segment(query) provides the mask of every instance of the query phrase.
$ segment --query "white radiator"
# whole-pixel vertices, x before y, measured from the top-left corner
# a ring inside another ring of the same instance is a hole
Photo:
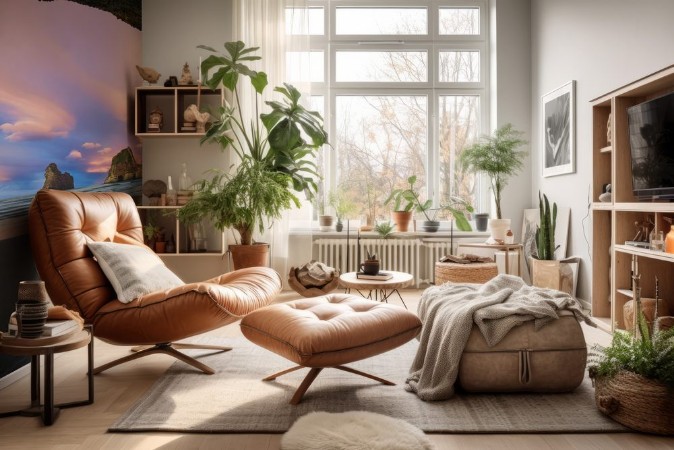
[[[452,249],[452,242],[445,240],[441,241],[427,240],[422,240],[423,277],[420,281],[425,283],[434,284],[435,280],[435,263],[440,260],[443,256],[453,254],[455,249]],[[454,247],[456,247],[456,243],[454,243]]]
[[[360,261],[358,259],[358,239],[350,239],[348,244],[349,250],[347,267],[347,241],[343,239],[320,239],[314,240],[316,260],[338,269],[343,273],[350,271],[357,271],[359,262],[364,261],[368,250],[372,253],[376,253],[377,257],[380,261],[381,270],[390,270],[409,273],[414,276],[415,286],[419,286],[420,276],[420,241],[416,239],[360,239]]]

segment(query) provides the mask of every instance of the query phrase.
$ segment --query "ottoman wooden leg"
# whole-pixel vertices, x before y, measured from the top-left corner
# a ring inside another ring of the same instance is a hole
[[[299,404],[304,394],[322,370],[324,368],[311,368],[309,372],[295,392],[289,403],[295,405]],[[333,368],[355,374],[372,379],[386,385],[395,385],[395,383],[379,377],[345,366],[334,366]],[[274,380],[280,376],[305,368],[305,366],[296,366],[291,368],[278,372],[264,378],[263,381],[270,381]]]

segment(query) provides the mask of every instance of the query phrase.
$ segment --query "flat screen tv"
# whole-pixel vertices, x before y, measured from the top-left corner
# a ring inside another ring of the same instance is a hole
[[[669,94],[644,102],[628,108],[629,138],[631,153],[632,182],[634,195],[641,201],[666,200],[674,200],[674,92]]]

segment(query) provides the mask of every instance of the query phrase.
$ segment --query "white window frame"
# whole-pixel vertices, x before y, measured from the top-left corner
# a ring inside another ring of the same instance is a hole
[[[324,95],[326,117],[325,126],[330,136],[334,136],[336,125],[335,98],[342,95],[364,96],[371,95],[422,95],[427,97],[427,159],[426,163],[427,191],[431,196],[439,192],[440,182],[437,169],[439,162],[439,97],[447,95],[478,95],[480,99],[479,108],[479,134],[489,133],[490,127],[490,106],[489,9],[487,0],[370,0],[366,2],[359,0],[308,0],[307,7],[323,7],[325,35],[310,35],[311,51],[319,50],[324,52],[324,83],[310,82],[311,95]],[[341,50],[358,51],[396,50],[401,51],[426,51],[428,56],[427,79],[425,83],[369,82],[336,82],[336,52]],[[427,35],[336,35],[336,10],[340,7],[394,7],[427,8]],[[480,52],[480,82],[439,82],[439,55],[441,51],[470,50]],[[439,35],[439,8],[479,8],[480,22],[480,35]],[[476,207],[482,212],[492,209],[487,177],[477,175],[475,191]],[[336,161],[338,151],[326,148],[325,161],[327,165],[323,180],[326,191],[335,189],[337,184]]]

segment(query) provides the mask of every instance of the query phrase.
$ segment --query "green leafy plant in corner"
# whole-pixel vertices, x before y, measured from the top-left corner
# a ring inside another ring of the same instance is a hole
[[[290,176],[273,170],[261,162],[246,157],[232,175],[217,170],[212,179],[198,181],[197,186],[198,194],[178,211],[180,219],[186,223],[194,223],[207,216],[212,221],[215,227],[221,230],[232,227],[238,231],[243,245],[253,244],[252,236],[254,231],[264,232],[264,221],[281,217],[281,212],[294,206],[299,207],[299,200],[287,188]]]
[[[381,222],[375,225],[374,229],[382,239],[388,239],[392,237],[394,231],[395,225],[390,222]]]
[[[591,378],[600,377],[612,377],[622,370],[631,372],[662,383],[674,390],[674,327],[667,330],[656,330],[651,336],[647,322],[642,311],[638,313],[638,324],[641,337],[636,338],[625,332],[615,332],[610,346],[604,347],[597,344],[592,347],[589,360],[589,370]]]
[[[540,260],[555,260],[554,254],[557,247],[555,244],[555,234],[557,211],[557,206],[554,202],[551,210],[548,199],[544,193],[542,197],[539,191],[539,225],[536,231],[535,238],[537,250],[535,257]]]
[[[196,195],[177,213],[180,220],[191,224],[208,216],[219,230],[232,227],[239,232],[242,245],[253,244],[252,235],[254,230],[263,231],[265,220],[280,217],[282,210],[301,205],[294,192],[305,192],[308,199],[312,200],[317,190],[318,174],[314,163],[316,152],[328,141],[320,113],[305,109],[300,103],[301,93],[288,83],[273,90],[282,95],[282,101],[264,101],[271,111],[261,115],[262,95],[268,83],[266,73],[251,69],[247,63],[262,59],[255,55],[257,47],[246,47],[242,41],[224,43],[225,53],[220,53],[212,47],[201,45],[197,47],[215,53],[206,58],[201,65],[202,77],[209,88],[216,89],[221,85],[230,93],[231,102],[217,109],[216,119],[200,142],[217,142],[223,151],[228,148],[233,149],[241,161],[232,174],[216,169],[212,180],[202,180],[197,183]],[[241,84],[245,78],[249,80],[254,98],[255,110],[250,117],[245,117],[241,107]]]
[[[433,208],[433,203],[431,199],[422,202],[420,195],[414,188],[417,178],[416,174],[407,178],[408,187],[404,189],[394,189],[384,203],[387,205],[393,201],[393,211],[413,211],[422,213],[427,221],[435,221],[436,217],[438,211],[443,210],[451,213],[458,229],[462,231],[471,231],[471,227],[465,215],[464,211],[473,212],[473,207],[466,201],[460,198],[453,196],[449,198],[450,202],[446,204],[442,204],[439,208]]]
[[[506,124],[491,135],[483,135],[480,140],[462,151],[459,159],[464,168],[477,172],[485,172],[489,177],[492,190],[495,198],[497,218],[502,219],[501,201],[503,188],[507,185],[509,177],[517,173],[523,166],[523,160],[527,152],[515,150],[528,142],[520,137],[524,134],[514,129],[511,124]]]

